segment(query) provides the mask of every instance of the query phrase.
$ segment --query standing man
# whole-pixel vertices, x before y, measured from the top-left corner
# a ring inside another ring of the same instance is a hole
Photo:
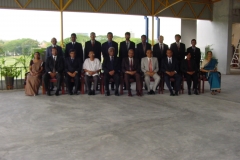
[[[158,39],[159,41],[159,43],[158,43],[153,46],[153,57],[156,57],[158,59],[159,67],[159,68],[161,67],[161,63],[162,59],[164,59],[166,56],[166,52],[169,48],[168,45],[167,45],[163,43],[164,38],[161,34]]]
[[[167,50],[167,57],[162,60],[162,64],[161,69],[164,74],[164,79],[167,86],[170,92],[170,96],[178,95],[178,92],[180,88],[181,82],[181,76],[178,74],[179,70],[179,65],[178,60],[174,57],[172,56],[173,54],[171,50]],[[176,83],[175,88],[175,93],[174,95],[173,90],[170,84],[170,78],[172,78],[174,79]]]
[[[142,95],[141,90],[142,86],[141,84],[140,67],[139,63],[140,64],[138,59],[134,58],[134,51],[133,49],[129,49],[128,53],[128,57],[123,58],[122,63],[122,71],[124,74],[124,79],[126,86],[126,87],[128,91],[128,96],[130,96],[131,98],[132,95],[130,87],[130,78],[134,78],[136,82],[137,86],[136,91],[137,91],[137,95],[140,96]]]
[[[190,53],[191,55],[191,60],[194,60],[196,64],[196,66],[199,72],[200,67],[201,53],[200,49],[197,47],[196,46],[196,39],[192,39],[191,42],[192,46],[188,48],[187,49],[187,53]]]
[[[141,59],[144,57],[146,57],[146,52],[147,50],[151,50],[151,44],[150,44],[146,42],[147,38],[146,35],[142,35],[141,37],[141,41],[143,42],[137,44],[137,48],[135,53],[134,56],[134,57],[138,59],[141,64]]]
[[[131,41],[130,40],[130,32],[126,32],[125,34],[125,38],[126,40],[121,42],[120,44],[119,55],[120,60],[122,63],[122,59],[128,57],[128,52],[131,48],[132,49],[134,53],[135,49],[135,43]]]
[[[118,45],[115,41],[111,40],[113,39],[113,35],[112,32],[108,32],[107,35],[107,37],[108,41],[102,44],[102,53],[103,57],[107,57],[109,56],[108,51],[109,48],[112,47],[116,50],[114,52],[115,55],[113,56],[117,57],[118,51]]]
[[[105,96],[109,96],[110,95],[109,86],[109,79],[112,78],[114,79],[115,87],[116,87],[115,92],[115,96],[119,96],[119,92],[120,74],[120,63],[119,58],[115,56],[115,48],[113,47],[108,48],[109,56],[105,57],[102,65],[102,69],[104,70],[104,76],[105,92]]]
[[[74,49],[76,54],[76,58],[79,58],[82,63],[83,61],[83,51],[82,44],[77,42],[76,41],[77,38],[75,33],[72,33],[71,36],[71,42],[66,45],[65,52],[65,58],[70,57],[69,52],[71,49]]]
[[[101,63],[101,43],[99,41],[95,40],[96,36],[94,32],[91,32],[90,35],[91,40],[86,42],[85,41],[84,55],[84,59],[90,58],[88,56],[90,51],[93,51],[95,55],[95,58],[98,58],[100,61]]]
[[[148,49],[146,53],[147,57],[142,58],[141,63],[141,69],[144,74],[144,77],[145,83],[147,87],[148,91],[148,95],[153,94],[155,94],[156,88],[159,84],[160,80],[160,77],[157,72],[159,71],[159,67],[157,58],[156,57],[152,57],[153,55],[152,51]],[[151,90],[150,88],[150,77],[153,77],[154,81],[154,84]]]
[[[59,56],[57,56],[57,48],[52,48],[52,56],[48,57],[45,64],[45,70],[47,72],[43,75],[43,79],[44,85],[47,91],[47,95],[49,96],[51,95],[49,87],[49,79],[54,78],[58,79],[57,80],[57,89],[55,93],[56,97],[57,95],[58,97],[61,86],[62,77],[64,69],[64,61],[63,57]]]
[[[76,55],[75,50],[71,49],[73,50],[68,51],[71,53],[69,53],[70,57],[67,57],[65,60],[65,73],[66,71],[65,77],[65,81],[66,85],[68,88],[69,95],[74,95],[72,94],[78,95],[78,91],[80,83],[80,78],[82,67],[82,61],[81,63],[80,58],[76,58]],[[71,79],[74,79],[74,83],[75,89],[73,93],[73,85],[72,87]]]
[[[48,57],[52,56],[52,48],[57,48],[58,56],[62,56],[63,58],[63,52],[61,47],[57,45],[57,40],[54,36],[51,40],[52,45],[48,47],[47,46],[45,58],[46,61]]]
[[[184,43],[180,43],[181,37],[179,34],[176,34],[175,37],[176,42],[172,43],[170,47],[171,51],[172,49],[173,54],[172,56],[176,58],[179,64],[179,68],[180,68],[180,64],[185,58],[185,49],[186,51],[185,45]]]

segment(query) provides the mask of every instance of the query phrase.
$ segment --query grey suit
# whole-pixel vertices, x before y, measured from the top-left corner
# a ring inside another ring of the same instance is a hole
[[[148,57],[144,57],[143,59],[142,57],[141,64],[141,69],[144,74],[144,78],[148,91],[149,93],[151,89],[150,88],[150,76],[147,74],[145,73],[149,71],[149,62]],[[153,72],[155,72],[154,76],[153,74],[154,84],[152,89],[155,93],[156,88],[158,85],[160,81],[160,77],[157,73],[159,70],[158,59],[155,57],[153,57],[151,58],[152,62],[152,68]]]

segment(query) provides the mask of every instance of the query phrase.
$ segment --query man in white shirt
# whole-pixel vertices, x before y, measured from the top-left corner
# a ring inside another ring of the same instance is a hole
[[[159,85],[160,77],[157,72],[159,71],[159,68],[158,61],[156,57],[152,57],[153,55],[151,50],[147,50],[146,55],[148,56],[143,58],[142,57],[141,64],[141,69],[144,74],[144,78],[146,86],[147,86],[149,96],[151,94],[155,94],[156,88]],[[154,81],[154,83],[152,89],[150,89],[150,77],[153,77]]]
[[[87,89],[88,93],[88,95],[95,95],[95,91],[97,87],[98,81],[99,71],[100,73],[101,68],[101,64],[99,59],[94,57],[96,56],[95,55],[93,51],[90,51],[88,55],[90,57],[88,58],[84,61],[83,68],[84,72],[85,70],[85,85]],[[92,89],[91,91],[91,83],[92,83],[90,79],[92,77],[94,81],[93,91]]]

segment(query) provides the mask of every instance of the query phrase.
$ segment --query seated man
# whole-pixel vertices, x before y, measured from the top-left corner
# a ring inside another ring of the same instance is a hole
[[[62,76],[64,69],[64,61],[63,57],[59,56],[57,56],[57,48],[53,47],[52,50],[52,56],[51,56],[46,59],[45,68],[46,73],[44,74],[43,79],[44,84],[47,91],[47,95],[49,96],[51,95],[49,87],[49,79],[54,78],[58,79],[57,80],[57,89],[55,93],[56,97],[57,95],[58,97],[61,86]]]
[[[108,52],[109,56],[104,57],[104,61],[103,62],[102,67],[104,71],[104,76],[105,92],[105,96],[109,96],[110,95],[109,88],[109,79],[112,78],[114,79],[115,87],[116,87],[115,92],[115,96],[119,96],[119,91],[118,91],[120,79],[120,62],[118,57],[114,56],[115,54],[115,49],[114,47],[110,47],[108,50]]]
[[[183,60],[181,64],[181,70],[184,74],[184,78],[185,77],[187,81],[188,91],[188,95],[191,95],[191,84],[193,80],[193,84],[194,94],[198,95],[197,87],[198,81],[198,77],[197,72],[199,69],[196,64],[195,60],[191,60],[191,53],[188,53],[187,55],[187,59]]]
[[[148,91],[148,95],[153,94],[155,94],[156,88],[158,86],[160,79],[160,77],[157,72],[158,72],[159,69],[158,64],[158,59],[155,57],[153,57],[153,54],[151,50],[149,48],[146,53],[147,57],[142,58],[141,63],[141,69],[144,74],[144,77],[145,83],[147,87]],[[150,77],[153,77],[154,81],[154,84],[151,91],[150,87]]]
[[[88,93],[88,95],[95,95],[95,91],[97,87],[98,83],[98,79],[99,73],[101,69],[101,63],[99,59],[95,57],[94,51],[90,51],[88,55],[90,57],[88,58],[84,61],[83,68],[85,72],[85,82]],[[92,82],[90,81],[90,77],[92,77],[94,81],[93,91],[92,89],[91,91],[91,86]]]
[[[122,71],[124,74],[124,79],[126,86],[126,87],[128,91],[128,96],[132,96],[132,95],[129,82],[130,78],[134,78],[136,80],[137,86],[136,91],[137,89],[137,95],[140,96],[141,96],[141,82],[140,71],[139,60],[135,58],[133,58],[134,56],[134,50],[132,49],[131,48],[128,52],[128,57],[123,58],[122,63]]]
[[[65,77],[65,81],[66,85],[68,88],[69,95],[74,95],[72,94],[78,95],[78,91],[80,83],[80,76],[82,68],[82,63],[80,59],[76,57],[76,53],[74,49],[71,49],[69,52],[70,57],[67,57],[65,60],[65,73],[66,71]],[[73,93],[73,86],[71,80],[74,79],[74,84],[75,88]]]
[[[170,92],[170,96],[178,95],[178,92],[180,88],[181,82],[181,77],[178,73],[179,68],[179,64],[176,58],[172,57],[173,54],[171,50],[169,49],[168,48],[166,55],[167,53],[167,57],[162,60],[162,62],[161,69],[164,74],[164,79],[167,86]],[[173,90],[170,84],[170,78],[174,78],[175,82],[175,93],[174,95]]]

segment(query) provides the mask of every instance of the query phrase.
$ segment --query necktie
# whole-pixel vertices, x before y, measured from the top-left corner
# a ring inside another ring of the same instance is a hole
[[[146,43],[143,43],[143,50],[145,54],[146,47]]]
[[[133,64],[132,59],[131,57],[130,59],[130,71],[132,71]]]
[[[127,49],[129,49],[129,42],[126,43]]]
[[[72,44],[73,48],[75,44],[75,43],[74,41]]]
[[[160,44],[160,51],[162,54],[162,48],[163,50],[162,45],[162,44]]]
[[[112,47],[112,42],[108,42],[109,47]]]
[[[177,43],[178,51],[180,50],[180,45],[181,44]]]
[[[172,64],[171,59],[170,57],[168,61],[169,65],[171,65]]]
[[[53,72],[57,71],[56,70],[55,68],[56,62],[56,56],[53,56],[54,63]]]
[[[94,42],[92,42],[92,48],[94,46]]]
[[[74,59],[71,59],[71,60],[73,64]]]
[[[149,70],[151,73],[153,69],[152,68],[152,61],[150,57],[149,62]]]
[[[114,57],[112,55],[111,58],[111,69],[113,70],[114,67],[113,66]]]

